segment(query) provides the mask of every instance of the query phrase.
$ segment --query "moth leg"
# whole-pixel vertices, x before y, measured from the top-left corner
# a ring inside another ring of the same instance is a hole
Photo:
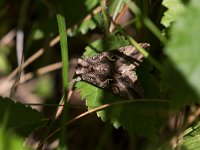
[[[108,60],[113,61],[114,61],[117,59],[113,58],[115,56],[111,55],[107,55]]]
[[[111,81],[113,81],[113,79],[109,78],[104,81],[100,83],[100,87],[105,88],[107,88]]]

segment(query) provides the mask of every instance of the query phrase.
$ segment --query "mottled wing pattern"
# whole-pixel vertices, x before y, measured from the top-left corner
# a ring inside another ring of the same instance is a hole
[[[86,58],[87,59],[78,59],[78,63],[76,73],[77,76],[81,77],[81,79],[85,81],[95,85],[102,88],[110,90],[113,93],[129,99],[136,99],[143,98],[144,96],[137,77],[135,70],[136,68],[142,61],[144,57],[143,56],[135,47],[131,46],[127,46],[114,50],[100,53],[95,56]],[[140,43],[139,45],[145,49],[149,48],[151,46],[147,43]]]

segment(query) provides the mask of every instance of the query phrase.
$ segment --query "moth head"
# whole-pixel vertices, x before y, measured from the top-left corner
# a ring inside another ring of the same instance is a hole
[[[88,61],[80,58],[79,60],[78,58],[78,63],[76,69],[76,74],[78,75],[93,71],[92,68],[92,64]]]

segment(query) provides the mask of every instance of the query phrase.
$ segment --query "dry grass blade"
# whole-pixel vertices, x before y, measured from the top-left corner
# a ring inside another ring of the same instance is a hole
[[[45,48],[42,48],[40,49],[25,61],[22,65],[21,69],[24,69],[34,61],[41,56],[42,56],[45,50]],[[91,13],[92,14],[89,14],[78,23],[71,28],[67,29],[67,32],[70,32],[73,28],[77,26],[83,21],[90,19],[93,15],[94,14],[95,14],[99,13],[101,9],[99,8],[101,7],[98,7],[94,9]],[[10,73],[10,74],[5,81],[6,82],[10,80],[14,77],[15,77],[17,73],[20,69],[20,67],[17,67],[14,71]],[[50,41],[49,46],[50,47],[52,47],[59,42],[60,38],[61,37],[57,36],[55,38]]]

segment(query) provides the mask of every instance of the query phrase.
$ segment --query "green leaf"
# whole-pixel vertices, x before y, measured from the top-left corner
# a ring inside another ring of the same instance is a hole
[[[158,98],[160,97],[159,88],[159,83],[157,79],[151,74],[152,69],[153,71],[153,66],[146,60],[144,60],[137,69],[136,71],[138,76],[138,79],[141,85],[144,92],[145,97],[148,98]]]
[[[7,128],[10,129],[15,132],[24,137],[26,137],[37,128],[42,126],[45,122],[43,119],[42,115],[37,111],[28,106],[28,107],[18,102],[13,102],[11,99],[7,98],[0,97],[0,124],[6,124]],[[4,117],[8,112],[8,118],[7,122],[2,122],[4,121]]]
[[[108,1],[108,11],[110,15],[113,15],[115,11],[118,4],[121,0],[112,0]],[[122,1],[119,11],[119,12],[116,13],[119,13],[121,11],[123,7],[124,2]]]
[[[99,5],[99,0],[85,0],[84,4],[85,2],[85,7],[86,7],[88,11],[90,11],[96,6],[97,6],[98,3]]]
[[[0,72],[1,74],[5,74],[9,72],[11,69],[9,62],[6,56],[5,55],[0,53]]]
[[[35,40],[39,40],[43,38],[44,38],[44,32],[40,29],[36,29],[33,34],[33,39]]]
[[[96,28],[97,27],[102,27],[103,23],[102,22],[102,14],[100,13],[98,13],[94,15],[93,16],[91,19],[86,20],[82,22],[81,23],[76,29],[75,27],[75,33],[79,33],[79,32],[83,34],[85,34],[90,30],[92,30]],[[118,3],[119,3],[119,0],[112,0],[108,2],[108,10],[106,10],[110,13],[108,14],[109,16],[113,15],[114,12],[116,8]],[[87,8],[88,12],[92,10],[93,8],[99,4],[99,0],[86,0],[85,5]],[[119,10],[120,11],[123,5],[122,4]]]
[[[182,4],[181,0],[163,0],[162,5],[166,7],[168,9],[165,12],[163,18],[162,16],[161,25],[162,23],[165,27],[169,27],[171,23],[177,20],[179,15],[180,15],[180,14],[184,9],[184,7],[185,9],[184,4]]]
[[[165,53],[168,58],[164,64],[165,69],[164,76],[165,76],[164,83],[167,86],[170,98],[172,99],[172,106],[176,106],[180,107],[187,103],[196,102],[200,103],[200,82],[199,78],[200,72],[200,58],[199,60],[200,52],[200,41],[199,43],[200,36],[200,32],[199,28],[200,20],[195,18],[197,18],[200,16],[200,4],[198,0],[192,0],[190,4],[183,14],[179,18],[171,29],[170,32],[170,39],[165,49]]]
[[[100,12],[96,14],[92,13],[93,10],[98,6],[99,2],[99,0],[72,0],[64,1],[66,0],[61,0],[60,7],[62,7],[66,19],[67,27],[73,27],[73,29],[69,32],[68,33],[69,36],[74,36],[80,33],[85,34],[91,29],[95,29],[96,27],[101,25],[101,21]],[[84,18],[91,13],[92,17],[90,18],[85,20]],[[72,26],[77,25],[74,27]]]
[[[79,33],[79,32],[83,34],[85,34],[90,30],[92,30],[96,28],[96,27],[101,25],[101,17],[100,13],[99,13],[95,15],[90,19],[84,21],[78,26],[77,27],[76,32]]]
[[[86,99],[86,104],[88,107],[88,109],[90,109],[98,107],[104,104],[116,102],[125,102],[107,108],[101,111],[97,112],[97,115],[104,121],[110,121],[117,128],[121,126],[129,132],[132,133],[137,133],[138,135],[147,137],[152,140],[156,140],[156,127],[157,119],[160,117],[164,117],[165,115],[166,103],[162,102],[163,101],[157,102],[146,101],[136,102],[132,101],[128,103],[122,98],[119,97],[100,88],[94,86],[88,83],[81,81],[79,81],[76,85],[77,90],[79,90],[83,99]]]
[[[102,39],[98,40],[94,42],[90,45],[85,48],[86,50],[83,55],[83,57],[92,56],[96,55],[98,53],[105,51],[113,50],[124,46],[130,45],[130,44],[123,36],[117,35],[112,35],[112,36]]]
[[[23,145],[24,141],[21,137],[20,137],[11,132],[7,131],[5,131],[5,129],[0,126],[0,150],[6,150],[4,149],[13,150],[31,150],[31,148],[27,147],[24,143]]]
[[[60,3],[59,2],[61,9],[62,7],[63,12],[65,15],[66,20],[68,27],[72,26],[78,22],[91,12],[99,3],[99,0],[93,0],[93,2],[90,0],[71,0],[65,1],[67,0],[61,0]]]
[[[181,142],[180,141],[180,145],[186,149],[194,150],[198,150],[200,146],[200,122],[198,122],[198,123],[189,128],[184,132],[184,136]]]
[[[139,135],[144,136],[155,139],[156,135],[156,128],[155,128],[158,118],[158,114],[163,114],[166,106],[161,100],[161,103],[153,103],[146,101],[148,102],[141,102],[121,103],[123,104],[113,106],[102,111],[97,112],[97,114],[104,122],[109,120],[117,129],[120,125],[130,132],[134,132]],[[118,96],[108,92],[102,89],[85,82],[79,81],[76,85],[76,89],[79,90],[83,99],[86,99],[86,104],[88,107],[90,109],[98,107],[104,104],[122,101],[124,101],[124,99]],[[123,36],[116,36],[114,35],[107,38],[95,41],[91,45],[86,47],[86,52],[84,53],[84,57],[92,56],[100,52],[105,51],[116,49],[130,44]],[[147,67],[145,73],[147,73],[147,77],[150,76],[149,72],[151,69],[151,67]],[[148,80],[145,79],[143,83],[155,83],[152,79]],[[152,85],[152,89],[155,93],[155,86],[157,85]]]

